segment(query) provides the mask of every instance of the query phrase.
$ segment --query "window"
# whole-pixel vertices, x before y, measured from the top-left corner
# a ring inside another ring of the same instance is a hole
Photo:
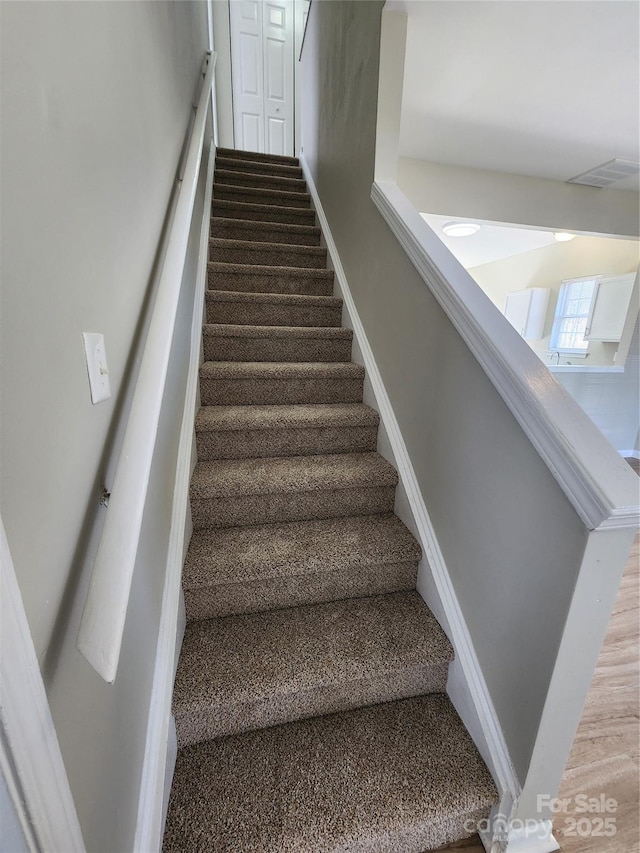
[[[589,343],[584,337],[596,283],[596,277],[563,282],[559,294],[549,348],[554,351],[576,354],[586,354]]]

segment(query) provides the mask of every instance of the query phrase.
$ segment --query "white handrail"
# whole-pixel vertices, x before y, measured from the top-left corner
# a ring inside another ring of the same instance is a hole
[[[496,388],[588,529],[621,528],[638,527],[639,515],[637,477],[585,413],[502,316],[457,260],[433,232],[393,181],[375,181],[372,187],[371,198],[421,276]]]
[[[173,222],[169,237],[135,389],[113,482],[112,489],[77,641],[77,648],[105,681],[113,683],[116,676],[157,431],[166,378],[200,168],[216,56],[213,52],[208,57]]]

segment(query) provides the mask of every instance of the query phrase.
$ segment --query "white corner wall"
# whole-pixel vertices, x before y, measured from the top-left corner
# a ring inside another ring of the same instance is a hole
[[[157,270],[157,255],[203,58],[208,46],[207,3],[197,2],[0,3],[2,107],[1,149],[2,245],[1,435],[2,489],[0,506],[33,639],[39,657],[60,744],[87,847],[92,851],[132,851],[164,581],[177,443],[181,420],[195,262],[191,242],[129,608],[119,672],[114,685],[105,684],[74,648],[102,518],[98,503],[141,328]],[[82,344],[83,331],[104,333],[113,395],[109,402],[91,405]]]

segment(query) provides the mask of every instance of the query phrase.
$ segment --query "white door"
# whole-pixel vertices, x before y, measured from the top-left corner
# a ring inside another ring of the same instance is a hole
[[[230,0],[230,19],[234,126],[236,147],[244,150],[291,156],[294,152],[294,0]]]

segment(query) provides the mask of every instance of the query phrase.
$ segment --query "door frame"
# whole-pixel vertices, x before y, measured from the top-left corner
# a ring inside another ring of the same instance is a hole
[[[28,623],[3,523],[0,518],[0,768],[6,780],[8,792],[30,851],[64,851],[68,853],[86,853],[79,822]]]

